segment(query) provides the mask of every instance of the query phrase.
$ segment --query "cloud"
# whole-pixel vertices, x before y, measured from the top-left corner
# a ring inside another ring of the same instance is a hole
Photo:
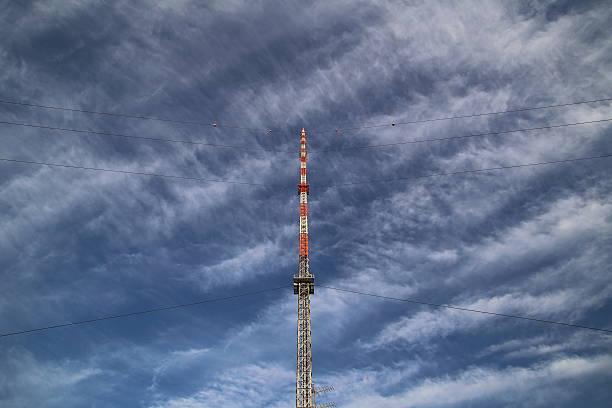
[[[454,332],[471,332],[477,328],[481,330],[493,330],[484,326],[494,319],[504,319],[485,315],[459,311],[446,310],[433,312],[428,311],[418,312],[411,316],[402,318],[388,325],[376,337],[373,342],[365,345],[367,347],[380,347],[397,342],[416,343],[424,343],[433,338],[447,336]],[[561,315],[565,312],[580,312],[602,304],[604,299],[609,297],[609,286],[605,291],[605,296],[602,300],[601,295],[593,299],[584,299],[584,293],[580,291],[573,291],[569,290],[553,292],[538,296],[524,295],[520,293],[508,294],[503,296],[480,299],[467,304],[460,304],[458,307],[495,313],[519,315],[544,319]]]
[[[235,408],[260,406],[279,407],[283,406],[290,401],[289,391],[292,387],[295,375],[292,371],[277,365],[248,365],[225,371],[219,374],[212,382],[208,384],[200,391],[190,396],[173,398],[155,403],[151,408],[172,408],[176,407],[191,408],[201,408],[215,406],[225,406],[229,408]],[[287,396],[279,398],[279,394]]]
[[[567,336],[560,337],[549,335],[540,336],[529,338],[513,339],[499,344],[495,344],[488,347],[481,353],[482,357],[495,353],[502,353],[505,359],[521,359],[537,357],[558,356],[562,354],[570,355],[570,353],[580,351],[598,349],[609,349],[612,343],[612,339],[608,336],[603,334],[599,335],[589,332],[577,332]]]
[[[550,360],[546,362],[527,367],[510,367],[498,370],[489,368],[473,367],[455,376],[432,378],[422,381],[415,385],[406,387],[403,391],[390,396],[385,396],[369,391],[373,388],[351,388],[353,397],[345,400],[343,406],[352,408],[367,407],[375,405],[389,407],[432,407],[463,406],[464,404],[491,403],[500,406],[548,406],[552,403],[559,403],[563,404],[576,400],[580,394],[576,388],[563,387],[568,380],[574,383],[586,383],[602,375],[606,376],[612,366],[612,359],[607,355],[601,355],[589,358],[574,357]]]
[[[593,243],[610,230],[609,220],[612,208],[592,190],[586,197],[566,196],[550,203],[516,224],[512,224],[477,243],[445,253],[427,245],[415,246],[392,242],[372,257],[359,256],[361,266],[357,267],[351,279],[334,282],[329,286],[348,287],[358,290],[368,287],[369,292],[392,296],[426,299],[423,294],[434,287],[439,293],[447,293],[447,299],[439,298],[438,303],[449,303],[457,306],[494,312],[555,319],[565,321],[579,321],[585,313],[601,307],[610,297],[610,289],[605,266],[597,261],[606,252],[602,245]],[[412,312],[384,328],[368,346],[381,347],[399,341],[422,344],[435,336],[445,336],[456,331],[468,331],[489,323],[492,318],[484,315],[472,315],[465,312],[443,310]],[[441,254],[453,254],[443,261],[453,264],[453,274],[435,269]],[[405,282],[415,281],[419,284],[401,294],[402,286],[389,284],[400,277]],[[483,286],[476,283],[485,279],[497,283],[483,292]],[[367,276],[368,285],[359,285],[362,276]],[[379,222],[378,217],[389,217],[383,213],[372,220],[372,224]],[[360,296],[348,302],[354,303],[364,302]],[[461,295],[457,293],[456,287],[465,289]],[[410,266],[404,266],[407,258],[412,260]],[[371,262],[379,267],[366,267]],[[379,247],[388,241],[384,237]],[[409,208],[411,201],[403,201]],[[512,276],[517,269],[520,276]],[[422,276],[426,273],[434,276]]]
[[[241,253],[232,258],[223,260],[215,265],[202,267],[194,276],[194,280],[202,282],[202,286],[208,289],[217,286],[228,286],[234,283],[241,283],[250,280],[257,279],[258,275],[269,273],[267,267],[269,259],[275,258],[281,260],[280,266],[284,266],[287,262],[282,256],[284,252],[285,248],[276,243],[270,242],[264,242],[247,249],[241,249]]]
[[[82,389],[88,389],[98,376],[98,379],[104,372],[97,368],[90,367],[78,361],[69,360],[46,362],[36,357],[26,349],[20,347],[6,350],[2,353],[3,369],[0,375],[0,401],[4,406],[15,407],[25,407],[34,404],[44,405],[48,402],[53,403],[63,399],[66,403],[84,403],[84,395],[77,394],[69,395],[78,387]],[[66,394],[66,398],[61,397]]]

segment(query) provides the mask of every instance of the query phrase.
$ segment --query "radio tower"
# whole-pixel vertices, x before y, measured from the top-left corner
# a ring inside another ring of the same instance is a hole
[[[306,130],[302,127],[300,141],[300,182],[298,186],[300,216],[299,231],[299,267],[298,274],[294,275],[293,282],[294,294],[298,295],[297,353],[296,386],[296,408],[322,408],[335,407],[333,403],[317,407],[315,400],[316,394],[333,390],[333,387],[328,387],[318,390],[314,388],[312,377],[312,353],[311,330],[310,301],[310,294],[314,294],[314,275],[310,273],[309,266],[308,221],[308,205],[309,185],[307,181],[307,146],[306,141],[307,137]]]
[[[312,375],[312,353],[311,330],[310,301],[310,294],[314,294],[314,275],[310,274],[309,265],[308,224],[308,203],[309,187],[306,176],[307,162],[306,130],[302,127],[300,141],[300,182],[298,186],[300,216],[299,231],[299,267],[298,274],[294,275],[293,282],[294,294],[298,295],[297,354],[296,385],[296,408],[315,408]]]

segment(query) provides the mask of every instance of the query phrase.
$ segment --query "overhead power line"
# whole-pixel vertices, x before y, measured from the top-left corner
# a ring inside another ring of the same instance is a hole
[[[249,296],[253,296],[282,289],[288,288],[288,284],[287,285],[256,291],[233,295],[202,300],[194,302],[161,307],[126,313],[106,316],[73,322],[56,324],[42,327],[5,333],[1,333],[0,337],[7,337],[71,326],[75,326],[102,321],[131,317],[147,314],[190,307],[209,303],[226,301]],[[318,287],[332,290],[384,299],[443,308],[482,314],[532,321],[542,323],[552,324],[578,328],[611,333],[612,330],[608,329],[549,320],[486,311],[443,304],[429,302],[413,299],[398,298],[370,293],[362,292],[323,285],[315,285]]]
[[[21,106],[82,113],[136,119],[156,121],[172,123],[185,124],[256,131],[271,133],[272,129],[255,128],[197,121],[191,121],[171,119],[152,116],[138,115],[123,113],[99,111],[89,110],[42,104],[0,99],[0,103]],[[561,107],[593,103],[612,101],[612,98],[597,99],[542,106],[524,107],[500,111],[477,113],[425,119],[386,123],[381,124],[339,128],[333,130],[313,131],[309,132],[310,134],[339,132],[343,131],[365,129],[423,123],[467,118],[520,112]]]
[[[229,145],[214,143],[185,140],[132,135],[121,133],[81,129],[67,128],[18,122],[4,121],[0,121],[0,124],[26,127],[57,131],[78,133],[79,134],[90,134],[125,138],[164,142],[176,143],[203,146],[221,148],[227,148],[254,151],[277,152],[297,153],[297,151],[286,151],[263,148],[257,148],[246,146]]]
[[[258,295],[264,293],[288,288],[287,284],[283,286],[245,293],[208,299],[189,303],[160,307],[139,311],[107,316],[91,319],[67,323],[50,325],[43,327],[0,334],[0,337],[5,337],[19,335],[28,333],[37,332],[63,327],[74,326],[101,321],[135,316],[158,312],[162,311],[179,309],[209,303],[231,300],[243,297]]]
[[[458,139],[462,139],[494,135],[506,134],[520,132],[532,131],[567,127],[599,123],[612,121],[612,117],[606,119],[596,120],[563,124],[551,125],[529,128],[524,128],[499,131],[474,134],[462,135],[436,138],[420,139],[382,144],[349,147],[330,149],[316,150],[309,153],[323,153],[350,150],[369,149],[419,143],[443,141]]]
[[[222,183],[259,186],[266,187],[280,187],[279,185],[247,182],[231,180],[213,179],[155,173],[122,170],[80,166],[55,163],[13,159],[0,157],[0,161],[23,164],[41,165],[64,168],[105,172],[156,177],[185,180]],[[397,181],[404,181],[413,179],[439,177],[491,171],[554,164],[566,163],[612,157],[612,153],[604,155],[574,158],[552,161],[520,164],[516,165],[495,167],[480,169],[466,170],[431,174],[419,176],[406,177],[382,180],[370,180],[337,184],[321,185],[321,187],[331,188],[374,183],[383,183]]]
[[[318,287],[324,288],[336,291],[349,293],[367,296],[384,299],[436,307],[462,311],[496,316],[517,319],[526,320],[541,323],[559,325],[608,333],[612,333],[611,329],[600,328],[569,323],[549,320],[536,318],[492,312],[474,309],[442,304],[440,304],[413,299],[398,298],[387,296],[370,293],[356,291],[348,289],[344,289],[321,285],[315,285]]]
[[[375,128],[414,124],[467,118],[514,113],[537,110],[593,103],[612,101],[612,98],[601,98],[603,99],[598,99],[572,102],[560,104],[515,108],[502,111],[498,111],[479,113],[467,114],[434,118],[422,119],[399,122],[394,122],[371,125],[367,125],[350,127],[339,127],[332,130],[314,131],[308,133],[312,134],[333,133],[337,133],[350,130],[370,129]]]
[[[340,187],[365,184],[378,183],[384,183],[398,181],[403,181],[422,178],[428,178],[457,175],[473,173],[477,173],[498,170],[503,170],[526,167],[574,162],[581,161],[612,157],[612,154],[607,154],[603,155],[586,157],[572,158],[560,160],[541,162],[520,164],[479,169],[467,170],[448,172],[436,173],[418,176],[404,177],[381,180],[370,180],[354,182],[324,185],[320,186],[329,188],[336,187]]]
[[[40,108],[47,109],[82,113],[136,119],[147,120],[182,124],[186,124],[224,128],[245,130],[271,133],[272,129],[264,129],[214,123],[209,123],[197,121],[191,121],[179,120],[150,116],[146,116],[122,113],[88,110],[40,104],[15,101],[0,99],[0,103],[21,106]]]
[[[196,177],[183,176],[144,172],[102,168],[78,166],[72,165],[53,163],[32,161],[4,158],[0,158],[0,161],[24,164],[42,165],[54,167],[105,172],[133,175],[137,175],[157,177],[172,179],[174,179],[221,183],[246,185],[261,186],[271,186],[276,187],[275,185],[228,180],[218,179],[211,179]]]
[[[344,187],[362,184],[381,183],[388,183],[394,181],[403,181],[422,178],[453,176],[463,174],[476,173],[480,173],[488,171],[514,169],[523,167],[540,166],[550,164],[568,163],[587,160],[601,159],[605,158],[612,157],[612,153],[598,156],[581,157],[543,162],[517,164],[510,166],[491,167],[484,169],[464,170],[441,173],[428,174],[421,176],[404,177],[382,180],[368,180],[345,183],[321,185],[321,187]],[[160,177],[172,179],[199,181],[204,181],[214,183],[240,184],[253,186],[270,187],[280,187],[276,184],[271,184],[253,183],[244,181],[228,180],[210,179],[198,177],[180,176],[167,174],[153,173],[92,167],[76,166],[68,164],[53,163],[24,160],[11,159],[4,157],[0,157],[0,161],[11,163],[30,164],[45,166],[69,168],[70,169],[100,171],[113,173],[128,174],[143,176]]]
[[[259,151],[266,152],[298,154],[300,150],[282,150],[266,147],[260,148],[247,146],[233,145],[177,139],[133,135],[122,133],[59,127],[19,122],[5,121],[0,121],[0,124],[33,128],[64,132],[71,132],[79,134],[90,134],[140,140],[175,143],[218,148],[226,148],[250,151]],[[309,153],[322,153],[353,150],[360,150],[396,146],[400,145],[413,144],[479,137],[531,131],[551,129],[600,123],[612,121],[612,118],[596,120],[528,128],[523,128],[482,133],[435,138],[421,139],[381,144],[358,146],[352,146],[340,148],[326,149],[310,151]]]

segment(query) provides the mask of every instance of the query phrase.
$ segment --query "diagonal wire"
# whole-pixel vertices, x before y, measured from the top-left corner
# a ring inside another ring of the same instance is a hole
[[[298,153],[298,151],[287,151],[264,148],[256,148],[245,146],[230,145],[193,141],[176,139],[162,138],[157,138],[153,137],[132,135],[121,133],[97,131],[93,130],[56,127],[44,125],[6,121],[0,121],[0,124],[26,127],[65,132],[72,132],[80,134],[91,134],[125,138],[145,140],[176,143],[211,147],[236,149],[254,151],[293,153]]]
[[[465,170],[450,172],[446,172],[436,173],[418,176],[394,178],[393,179],[371,180],[334,184],[324,185],[320,185],[320,187],[326,187],[330,188],[375,183],[385,183],[397,181],[403,181],[422,178],[428,178],[457,175],[484,172],[498,170],[502,170],[527,167],[575,162],[589,160],[612,157],[612,154],[605,154],[603,155],[586,157],[572,158],[552,161],[529,163],[514,165],[494,167],[481,169]]]
[[[28,333],[37,332],[63,327],[74,326],[101,321],[135,316],[169,310],[172,310],[210,303],[231,300],[243,297],[256,295],[287,288],[287,284],[283,286],[228,296],[214,298],[188,303],[169,306],[165,306],[141,311],[127,313],[107,316],[91,319],[67,323],[51,325],[49,326],[0,334],[0,337],[5,337],[19,335]]]
[[[314,131],[312,132],[317,134],[328,133],[337,133],[348,130],[355,130],[376,128],[385,127],[432,122],[477,117],[514,113],[537,110],[585,104],[612,101],[612,98],[604,98],[599,99],[571,102],[567,103],[542,106],[527,107],[517,108],[501,111],[479,113],[459,115],[435,118],[431,118],[418,120],[413,120],[402,122],[394,122],[381,124],[360,126],[345,128],[341,128],[339,127],[333,130]]]
[[[91,134],[133,139],[175,143],[218,148],[226,148],[250,151],[260,151],[267,152],[299,154],[299,150],[280,150],[267,147],[261,148],[204,142],[176,139],[131,135],[122,133],[97,131],[93,130],[58,127],[20,122],[0,121],[0,124],[34,128],[65,132],[73,132],[79,134]],[[315,154],[331,152],[354,150],[361,150],[402,145],[452,140],[495,135],[507,134],[526,131],[531,131],[551,129],[607,122],[612,121],[612,118],[588,121],[528,128],[523,128],[491,132],[435,138],[421,139],[391,143],[327,149],[309,151],[309,154],[315,153]]]
[[[273,131],[270,129],[263,129],[196,121],[177,120],[150,116],[127,114],[62,107],[60,106],[47,105],[9,100],[5,99],[0,99],[0,103],[22,106],[82,113],[147,120],[175,123],[229,128],[264,132],[269,133]],[[327,133],[363,129],[413,124],[467,118],[512,113],[569,106],[583,104],[611,101],[612,97],[599,99],[572,102],[568,103],[541,106],[517,108],[503,111],[489,112],[471,114],[459,115],[401,122],[394,122],[383,124],[345,128],[337,128],[333,130],[325,131],[314,131],[314,133]]]
[[[0,157],[0,161],[15,163],[41,165],[64,168],[105,172],[133,175],[137,175],[157,177],[172,179],[188,180],[197,181],[233,184],[272,187],[278,187],[278,185],[247,182],[219,179],[209,179],[205,178],[184,176],[155,173],[122,170],[79,166],[63,164],[22,160],[4,158]]]
[[[315,285],[319,287],[337,291],[367,296],[384,299],[437,307],[468,312],[518,319],[550,324],[566,326],[603,332],[612,333],[611,329],[600,328],[569,323],[549,320],[522,316],[499,313],[480,310],[455,306],[444,304],[440,304],[413,299],[408,299],[398,298],[346,289],[337,288],[323,285]]]
[[[7,104],[30,107],[64,111],[101,115],[108,116],[138,119],[164,122],[195,125],[236,129],[255,131],[271,133],[272,129],[264,129],[244,127],[231,125],[193,121],[176,120],[151,116],[146,116],[129,114],[108,112],[71,108],[56,106],[39,104],[0,99],[0,103]]]
[[[234,184],[282,188],[281,185],[246,182],[232,180],[214,179],[153,173],[112,169],[89,167],[71,165],[55,163],[13,159],[0,157],[0,161],[24,164],[43,165],[55,167],[105,172],[134,175],[139,175],[174,179],[198,181]],[[453,172],[437,173],[427,175],[408,177],[380,180],[370,180],[357,182],[323,185],[318,186],[331,188],[374,183],[383,183],[397,181],[404,181],[413,179],[437,177],[457,175],[490,171],[554,164],[566,163],[612,157],[612,154],[605,154],[605,155],[575,158],[544,162],[530,163],[507,166],[502,166],[489,168],[457,171]]]
[[[372,145],[356,146],[341,148],[328,149],[309,151],[309,153],[321,153],[341,151],[349,150],[368,149],[393,146],[431,142],[443,141],[495,135],[507,134],[511,133],[531,131],[551,129],[599,123],[612,121],[612,118],[598,120],[561,124],[529,128],[523,128],[500,131],[463,135],[437,138],[419,139],[414,140],[381,144]]]

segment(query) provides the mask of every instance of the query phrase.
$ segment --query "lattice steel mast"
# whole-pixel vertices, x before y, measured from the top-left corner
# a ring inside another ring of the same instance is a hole
[[[299,231],[299,270],[293,280],[294,294],[298,295],[297,355],[296,384],[296,408],[315,408],[314,391],[312,377],[312,353],[311,330],[310,301],[310,294],[314,294],[314,276],[309,271],[308,223],[308,203],[309,187],[306,176],[307,160],[306,130],[302,128],[300,140],[300,182],[298,186],[300,216]]]

